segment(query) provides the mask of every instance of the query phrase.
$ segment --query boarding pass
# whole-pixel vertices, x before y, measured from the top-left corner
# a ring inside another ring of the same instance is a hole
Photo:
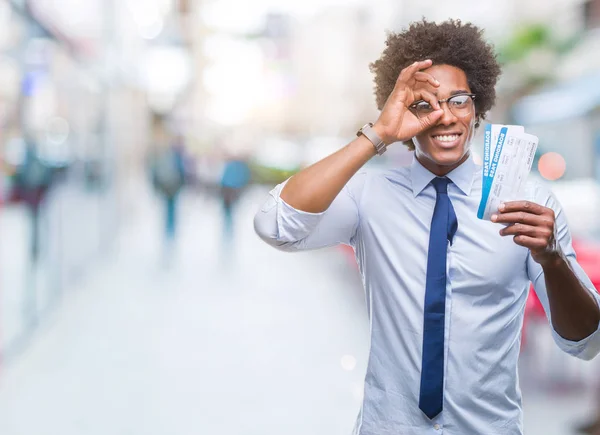
[[[522,199],[522,190],[531,169],[539,141],[537,137],[526,133],[522,126],[491,124],[485,126],[482,189],[482,196],[478,212],[478,218],[485,220],[491,220],[491,216],[498,211],[499,205],[503,202]]]

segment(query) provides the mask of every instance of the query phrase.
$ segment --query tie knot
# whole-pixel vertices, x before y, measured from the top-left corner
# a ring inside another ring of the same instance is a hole
[[[447,187],[451,180],[446,177],[435,177],[431,182],[435,189],[438,194],[443,193],[443,194],[447,194]]]

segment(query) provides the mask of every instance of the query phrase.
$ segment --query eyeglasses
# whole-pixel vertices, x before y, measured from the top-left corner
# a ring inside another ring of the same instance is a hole
[[[449,109],[453,115],[459,118],[464,118],[474,113],[474,104],[475,94],[457,94],[443,100],[438,100],[438,104],[447,103]],[[435,110],[429,102],[422,100],[420,100],[413,103],[410,107],[411,111],[420,119],[424,118],[431,114]]]

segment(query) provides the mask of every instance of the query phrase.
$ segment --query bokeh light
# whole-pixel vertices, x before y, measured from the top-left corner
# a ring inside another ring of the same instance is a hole
[[[548,152],[543,155],[540,159],[538,165],[538,169],[540,173],[544,178],[548,180],[553,181],[560,179],[564,174],[566,170],[566,162],[562,155],[558,153],[554,152]]]
[[[356,358],[354,356],[348,355],[344,355],[341,360],[341,364],[342,368],[346,371],[352,371],[356,368],[357,362]]]

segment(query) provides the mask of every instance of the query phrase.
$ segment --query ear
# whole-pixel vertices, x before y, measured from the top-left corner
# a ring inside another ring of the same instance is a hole
[[[413,140],[411,139],[407,140],[409,141],[404,141],[403,144],[407,147],[409,151],[414,151],[415,149],[415,145]]]

